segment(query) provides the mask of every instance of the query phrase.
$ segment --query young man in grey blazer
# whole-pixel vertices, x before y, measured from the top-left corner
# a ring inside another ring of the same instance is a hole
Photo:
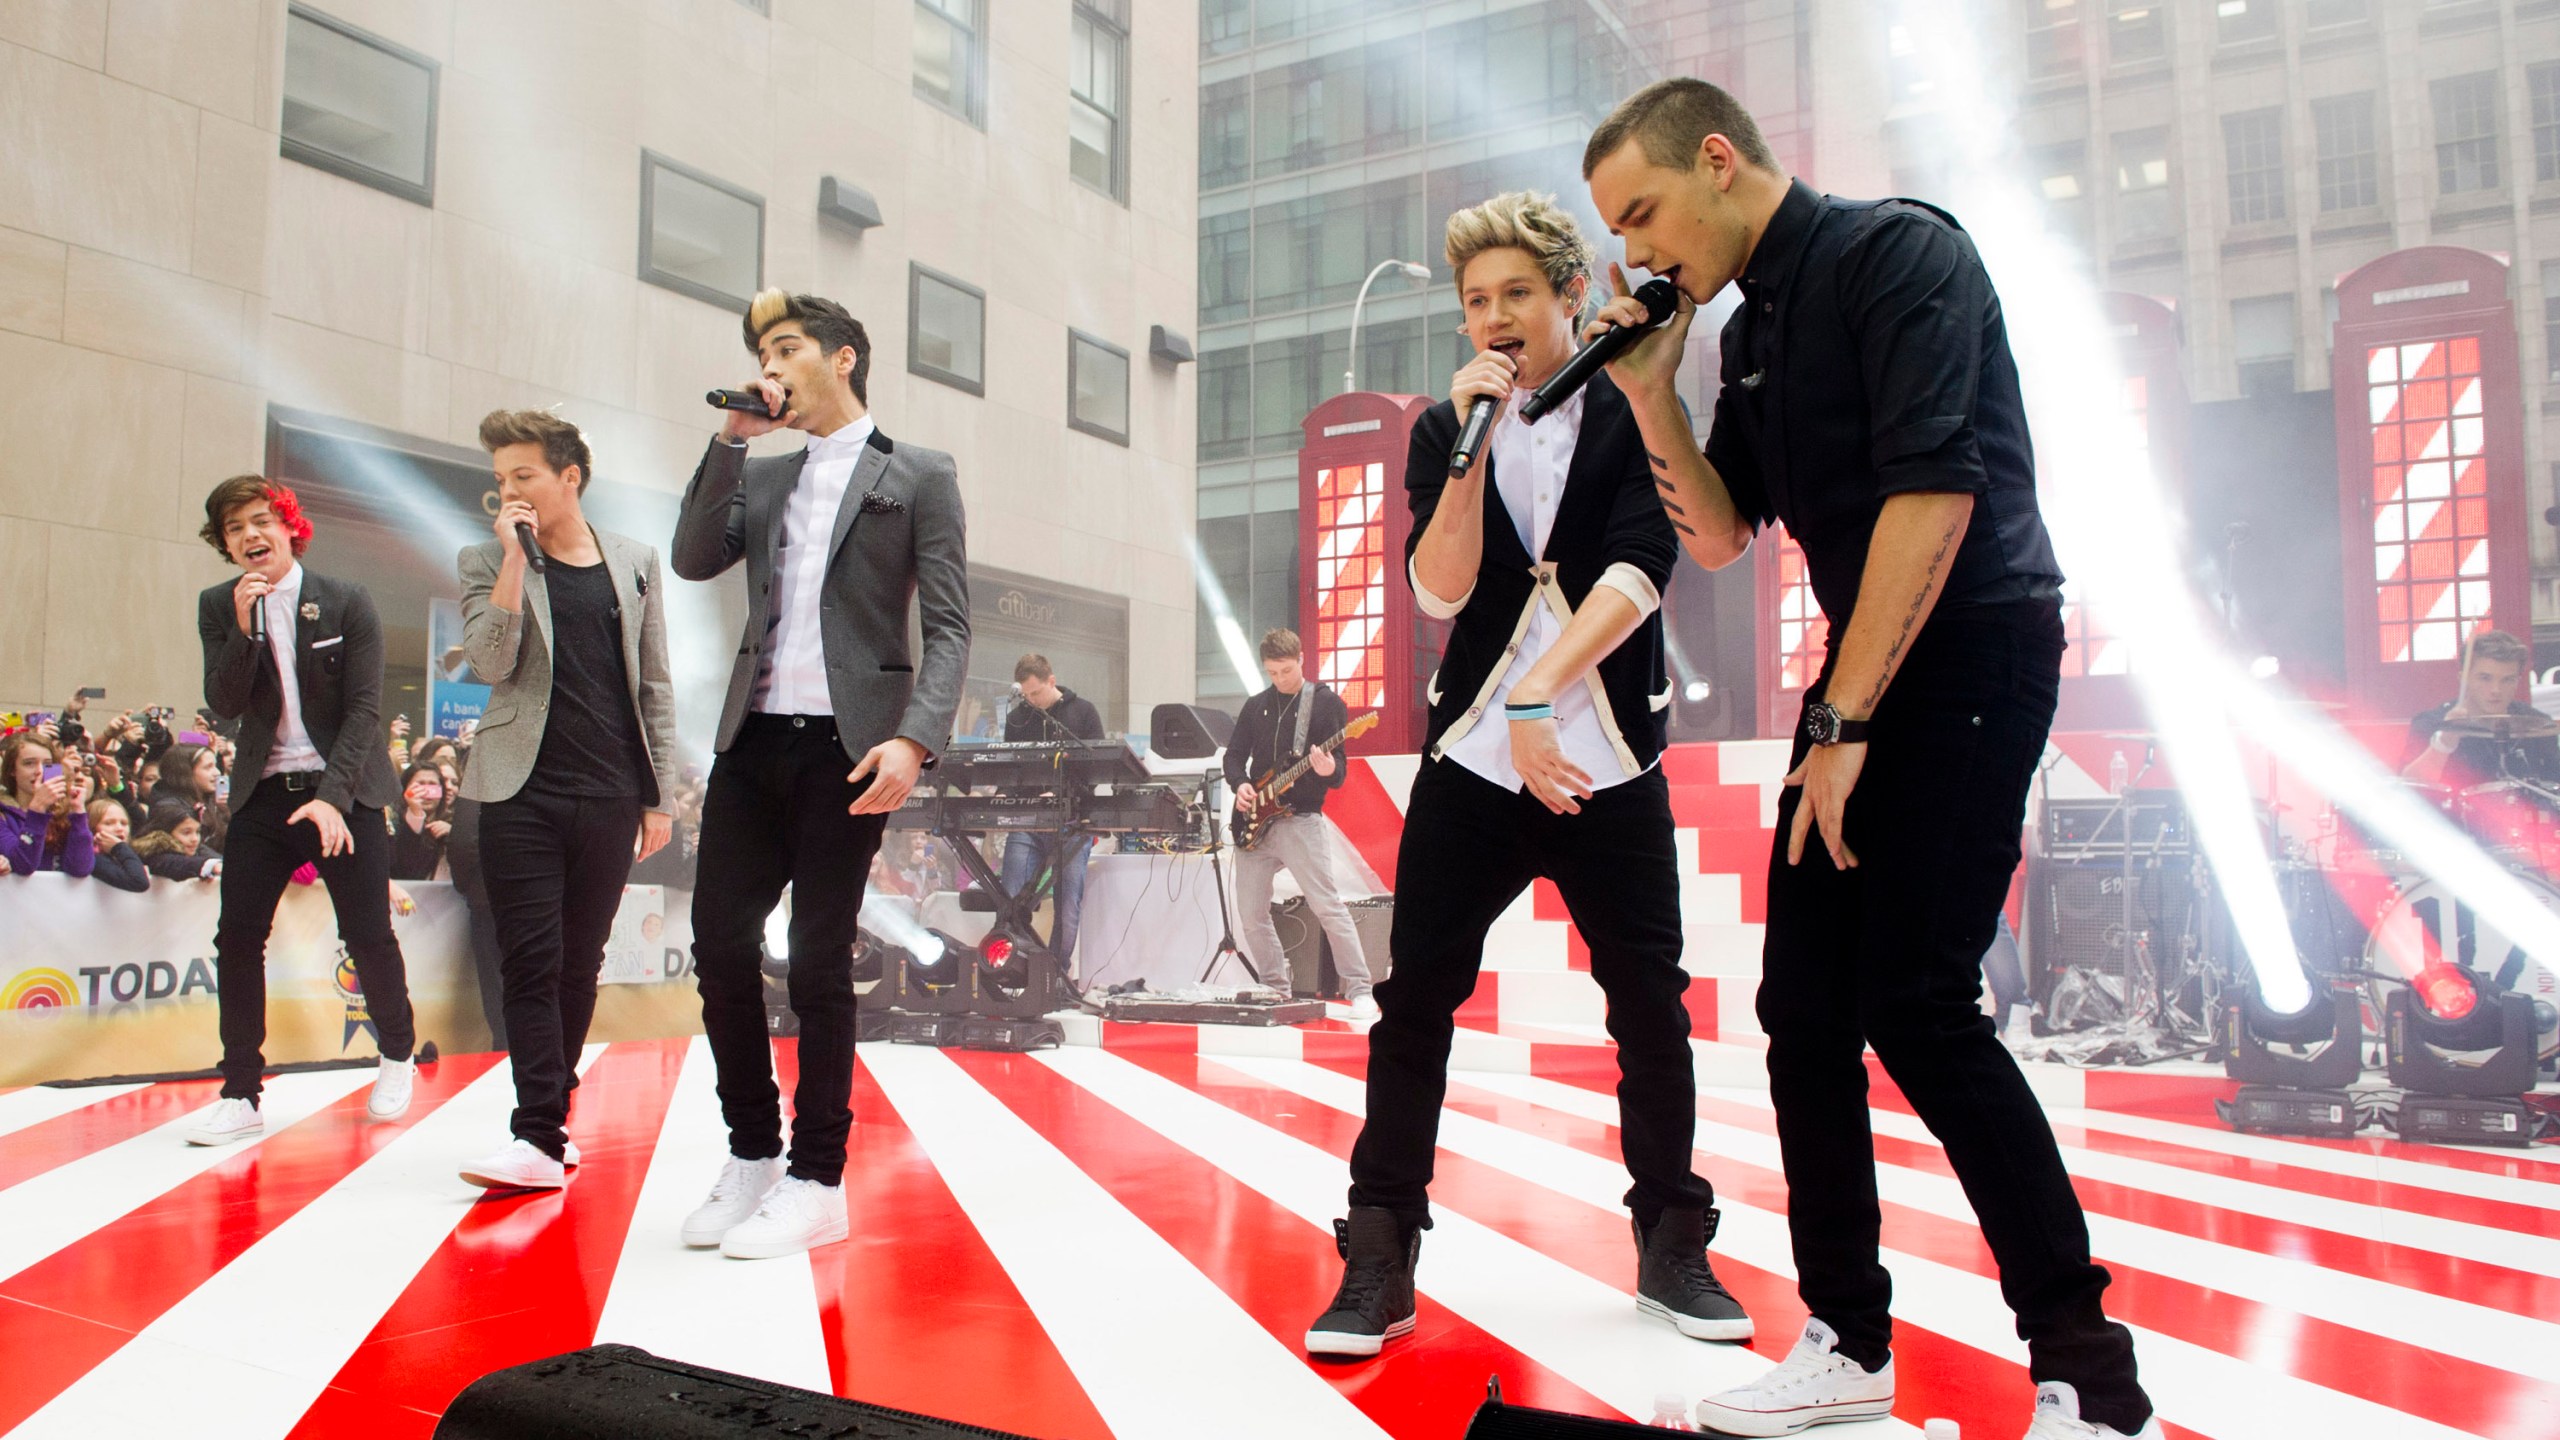
[[[590,526],[580,505],[594,462],[578,427],[546,411],[501,409],[483,418],[478,437],[492,455],[499,500],[494,537],[460,551],[466,654],[492,689],[462,784],[463,797],[479,802],[479,850],[500,948],[499,966],[517,1102],[510,1145],[461,1169],[462,1179],[488,1188],[559,1189],[575,1159],[564,1132],[578,1059],[593,1015],[604,947],[633,863],[668,843],[677,777],[673,702],[658,556],[648,545]],[[533,571],[517,527],[531,526],[546,566]]]
[[[718,730],[704,807],[693,915],[695,967],[732,1150],[707,1201],[684,1222],[683,1240],[743,1259],[791,1255],[848,1235],[841,1181],[849,1125],[855,1018],[850,959],[866,875],[887,820],[948,741],[966,670],[969,630],[963,508],[951,456],[887,438],[866,410],[871,346],[864,328],[834,301],[768,289],[754,298],[743,328],[770,418],[731,411],[684,496],[671,557],[677,575],[704,582],[745,563],[747,618]],[[790,885],[789,998],[799,1022],[799,1075],[787,1175],[759,969],[763,924]],[[783,427],[807,433],[805,449],[750,459],[745,441]],[[921,618],[922,654],[909,651],[909,606]]]

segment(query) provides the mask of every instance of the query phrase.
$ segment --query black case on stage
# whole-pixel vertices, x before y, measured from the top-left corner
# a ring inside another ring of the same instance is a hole
[[[1638,1437],[1657,1436],[1664,1432],[1636,1423],[1539,1410],[1505,1403],[1497,1377],[1488,1384],[1488,1399],[1475,1411],[1462,1440],[1634,1440]]]
[[[844,1437],[848,1440],[1031,1440],[1013,1433],[950,1422],[666,1360],[631,1346],[601,1345],[485,1374],[456,1397],[434,1432],[435,1440],[733,1440],[737,1437],[787,1435]]]

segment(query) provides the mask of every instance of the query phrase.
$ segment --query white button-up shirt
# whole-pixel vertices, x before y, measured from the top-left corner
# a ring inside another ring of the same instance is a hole
[[[267,643],[276,663],[282,702],[276,735],[261,777],[326,769],[326,763],[313,742],[303,718],[297,666],[298,652],[297,624],[304,569],[297,561],[284,579],[261,600],[265,613]]]
[[[1584,395],[1579,391],[1532,426],[1519,420],[1526,393],[1516,391],[1506,403],[1504,421],[1492,433],[1491,456],[1496,491],[1527,554],[1542,557],[1563,496],[1584,413]],[[1552,568],[1539,561],[1544,576],[1532,597],[1509,662],[1478,702],[1481,712],[1454,740],[1444,740],[1441,754],[1485,779],[1515,792],[1524,787],[1512,759],[1510,728],[1499,707],[1562,634],[1565,622],[1547,600],[1555,583]],[[1577,681],[1562,688],[1553,701],[1560,745],[1565,757],[1585,774],[1595,792],[1634,778],[1604,724],[1590,684]],[[1647,615],[1660,604],[1657,588],[1632,565],[1612,566],[1601,582],[1625,593]],[[1462,610],[1468,597],[1449,602],[1431,594],[1414,575],[1417,598],[1425,612],[1446,618]]]
[[[819,610],[835,524],[863,449],[877,425],[868,415],[830,434],[809,440],[806,459],[787,503],[772,585],[763,684],[753,708],[763,713],[827,715],[834,712],[828,684]]]

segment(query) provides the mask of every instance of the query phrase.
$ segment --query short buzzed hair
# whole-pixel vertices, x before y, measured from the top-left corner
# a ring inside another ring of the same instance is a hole
[[[1293,631],[1284,627],[1276,627],[1266,631],[1260,640],[1259,649],[1260,658],[1266,661],[1300,658],[1303,652],[1300,637]]]
[[[1700,79],[1677,77],[1653,83],[1622,102],[1592,134],[1583,157],[1582,174],[1587,181],[1600,163],[1632,139],[1654,166],[1685,171],[1695,168],[1700,143],[1710,134],[1723,134],[1745,162],[1774,173],[1778,168],[1773,154],[1752,116],[1729,92]]]
[[[501,410],[491,411],[480,423],[477,435],[482,446],[492,453],[511,444],[533,444],[540,447],[546,467],[559,474],[574,465],[578,471],[577,491],[582,496],[593,477],[593,456],[584,435],[574,423],[546,410]]]
[[[813,294],[791,294],[779,288],[768,288],[755,294],[743,324],[746,347],[751,355],[759,352],[765,333],[785,321],[797,321],[810,338],[830,357],[839,349],[852,348],[856,358],[848,380],[856,400],[867,407],[867,386],[872,350],[865,327],[837,302]]]

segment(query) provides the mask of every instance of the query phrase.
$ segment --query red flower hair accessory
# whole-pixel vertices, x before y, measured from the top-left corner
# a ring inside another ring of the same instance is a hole
[[[265,487],[264,493],[276,517],[289,535],[292,552],[297,559],[304,556],[315,529],[302,510],[294,491],[283,483],[272,483]]]

